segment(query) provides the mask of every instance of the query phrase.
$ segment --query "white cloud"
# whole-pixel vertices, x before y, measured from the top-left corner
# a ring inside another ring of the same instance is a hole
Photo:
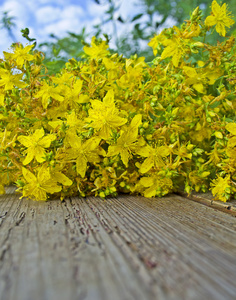
[[[71,19],[75,18],[75,19],[79,17],[84,17],[85,15],[85,13],[83,9],[79,6],[73,5],[68,5],[70,6],[66,6],[63,11],[63,18]]]
[[[0,48],[5,47],[6,43],[10,46],[11,42],[12,42],[8,35],[6,31],[2,31],[1,35],[0,44]],[[9,49],[6,48],[2,50],[6,51]]]
[[[39,26],[42,26],[42,24],[52,23],[56,21],[61,18],[62,14],[62,12],[60,8],[58,7],[48,6],[44,6],[36,10],[35,14],[37,22],[38,22]]]
[[[44,36],[46,41],[48,35],[52,33],[59,37],[65,36],[68,31],[77,32],[81,30],[83,26],[82,25],[85,14],[84,10],[80,6],[70,5],[63,8],[45,7],[44,7],[39,11],[38,16],[38,22],[43,19],[43,23],[42,26],[39,26],[38,34],[42,37]],[[50,13],[53,17],[53,21],[50,20]],[[53,13],[52,9],[55,10],[57,11]]]
[[[94,2],[95,1],[89,0],[87,2],[87,10],[90,17],[95,18],[93,17],[98,17],[103,16],[105,12],[109,7],[109,5],[107,4],[101,4],[99,5]]]
[[[124,18],[131,18],[140,13],[142,13],[142,7],[136,3],[136,6],[134,2],[135,1],[122,1],[121,4],[119,11],[119,14]]]
[[[23,5],[17,1],[6,1],[0,8],[0,9],[2,12],[7,11],[9,12],[9,16],[13,16],[16,18],[15,21],[17,23],[25,23],[28,19],[28,7],[24,5]]]
[[[73,32],[77,32],[79,27],[80,27],[80,23],[79,20],[73,19],[64,19],[52,24],[50,24],[44,27],[39,31],[40,35],[40,36],[44,36],[46,41],[49,34],[53,33],[57,36],[61,38],[66,35],[67,32],[69,31]]]

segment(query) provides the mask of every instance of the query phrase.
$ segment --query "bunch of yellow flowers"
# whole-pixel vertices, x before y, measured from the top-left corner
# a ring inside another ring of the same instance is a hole
[[[205,192],[210,189],[215,197],[225,202],[236,193],[236,174],[236,51],[235,39],[232,35],[217,45],[206,43],[210,30],[216,30],[222,37],[226,36],[226,29],[233,25],[234,21],[225,4],[221,6],[214,0],[211,14],[203,22],[199,8],[195,9],[190,19],[181,26],[165,29],[149,42],[156,57],[152,63],[147,64],[144,57],[133,56],[125,59],[120,55],[110,53],[107,43],[100,39],[93,38],[90,46],[84,46],[85,60],[79,61],[71,58],[59,74],[49,76],[43,64],[44,55],[29,45],[24,47],[20,44],[14,44],[12,53],[4,52],[4,58],[0,62],[0,192],[4,194],[4,186],[15,183],[23,196],[38,200],[46,200],[50,197],[84,196],[93,195],[101,197],[114,196],[118,193],[136,193],[149,197],[162,196],[182,188],[189,194],[192,190]]]

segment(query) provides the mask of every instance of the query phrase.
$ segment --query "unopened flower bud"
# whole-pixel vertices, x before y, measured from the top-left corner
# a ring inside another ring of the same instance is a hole
[[[191,16],[191,21],[195,21],[199,20],[199,19],[201,16],[201,12],[198,6],[193,12]]]
[[[193,11],[192,16],[193,17],[194,17],[198,16],[199,12],[199,6]]]
[[[201,42],[197,42],[192,45],[195,47],[203,48],[204,47],[204,43]]]

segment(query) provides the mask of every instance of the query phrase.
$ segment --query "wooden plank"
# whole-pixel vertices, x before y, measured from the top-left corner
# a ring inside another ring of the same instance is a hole
[[[200,193],[192,192],[191,195],[188,195],[187,193],[180,191],[177,194],[189,199],[206,205],[210,207],[218,209],[225,212],[230,213],[233,215],[236,215],[236,200],[232,200],[225,202],[220,201],[214,198],[214,197],[210,192],[204,193]]]
[[[117,198],[103,200],[92,196],[85,199],[74,197],[64,201],[56,200],[45,202],[35,202],[25,199],[21,199],[9,188],[8,194],[0,197],[0,300],[44,300],[109,299],[161,299],[220,299],[235,299],[236,293],[235,281],[236,271],[236,220],[234,216],[205,206],[177,195],[156,199],[121,195]]]

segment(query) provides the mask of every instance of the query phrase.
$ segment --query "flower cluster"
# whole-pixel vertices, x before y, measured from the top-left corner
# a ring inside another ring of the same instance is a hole
[[[199,8],[192,13],[191,18],[180,27],[165,29],[149,42],[156,57],[152,63],[147,64],[144,57],[133,56],[125,59],[120,55],[111,53],[106,42],[99,39],[93,38],[90,46],[84,46],[85,59],[79,62],[72,58],[58,74],[49,77],[43,64],[44,54],[34,49],[32,44],[24,47],[20,44],[14,44],[12,53],[4,52],[4,57],[0,63],[0,192],[4,194],[4,186],[15,183],[24,196],[37,200],[46,200],[50,197],[84,196],[93,195],[101,197],[114,196],[118,193],[136,193],[149,197],[161,196],[182,188],[190,194],[192,190],[205,192],[210,189],[217,198],[226,202],[236,191],[236,121],[235,117],[236,101],[236,46],[234,37],[228,37],[221,43],[213,45],[206,42],[210,30],[215,28],[220,35],[226,36],[226,27],[230,27],[234,22],[225,4],[221,8],[215,0],[212,4],[212,13],[203,22]]]

